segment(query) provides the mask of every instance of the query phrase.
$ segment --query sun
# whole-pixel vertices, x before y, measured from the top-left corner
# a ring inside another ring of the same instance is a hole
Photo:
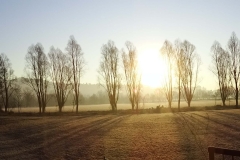
[[[145,85],[147,85],[155,88],[160,86],[164,83],[164,79],[166,72],[166,65],[160,55],[159,49],[156,49],[152,48],[150,49],[146,49],[139,52],[138,58],[138,62],[140,71],[142,74],[142,83]]]

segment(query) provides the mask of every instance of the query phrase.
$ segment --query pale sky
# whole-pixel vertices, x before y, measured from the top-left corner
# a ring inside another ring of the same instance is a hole
[[[235,0],[194,0],[171,1],[149,0],[107,0],[73,0],[69,1],[65,0],[0,0],[0,53],[5,53],[11,61],[16,77],[24,76],[25,56],[30,45],[40,42],[45,49],[47,55],[51,46],[57,47],[64,51],[70,36],[72,34],[81,46],[84,53],[85,60],[87,61],[86,72],[82,79],[82,83],[97,83],[97,71],[100,60],[101,46],[109,40],[114,41],[119,50],[123,48],[126,41],[131,41],[136,47],[138,51],[143,70],[143,83],[152,86],[159,86],[162,78],[162,74],[164,69],[161,65],[159,51],[166,39],[173,42],[177,39],[187,40],[196,46],[196,49],[202,60],[201,73],[201,81],[199,85],[203,86],[208,89],[217,89],[216,79],[209,69],[211,62],[210,49],[214,41],[218,40],[222,45],[225,48],[232,32],[234,31],[240,39],[240,1]]]

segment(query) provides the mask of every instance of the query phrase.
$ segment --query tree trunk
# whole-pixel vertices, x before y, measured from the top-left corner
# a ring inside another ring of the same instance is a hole
[[[8,98],[6,94],[6,101],[5,108],[5,112],[7,112],[8,106]]]
[[[117,111],[117,103],[115,103],[115,111]]]
[[[238,108],[238,85],[236,80],[235,82],[236,94],[236,108]]]
[[[78,113],[78,105],[79,107],[78,101],[78,97],[76,97],[76,113]]]
[[[6,100],[5,107],[5,111],[6,113],[8,108],[9,102],[9,98],[7,86],[6,81],[6,79],[4,83],[5,89],[5,96]]]
[[[190,107],[190,105],[191,101],[186,102],[188,103],[188,107]]]
[[[59,111],[61,114],[62,110],[62,106],[59,106]]]
[[[75,84],[76,90],[75,88],[75,93],[76,103],[75,101],[76,105],[76,113],[78,113],[79,99],[79,94],[78,93],[80,92],[77,92],[77,86]]]
[[[46,106],[44,104],[42,107],[42,113],[45,113],[45,110]]]
[[[169,103],[169,108],[171,108],[171,101],[167,102]]]
[[[132,110],[134,110],[134,102],[131,101]]]
[[[180,113],[180,98],[181,94],[180,96],[181,92],[179,91],[178,104],[178,110]]]
[[[180,112],[180,102],[181,94],[180,81],[180,75],[179,78],[179,83],[178,81],[179,85],[179,88],[178,86],[179,90],[178,93],[179,91],[178,98],[178,112]]]
[[[223,99],[222,100],[223,106],[225,107],[226,106],[225,101],[227,100]]]
[[[117,111],[117,106],[115,102],[112,102],[112,111],[115,112]]]

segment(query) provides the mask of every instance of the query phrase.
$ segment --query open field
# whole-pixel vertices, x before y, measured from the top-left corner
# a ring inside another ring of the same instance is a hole
[[[79,107],[79,111],[104,111],[111,110],[110,104],[100,104],[98,105],[80,105]],[[209,106],[222,105],[222,103],[220,100],[214,101],[216,100],[200,100],[198,101],[192,101],[191,106],[192,107],[201,107]],[[162,106],[162,105],[166,108],[168,107],[167,102],[163,102],[159,103],[146,103],[144,104],[140,103],[140,109],[155,108],[159,105]],[[21,112],[39,112],[39,111],[38,107],[32,107],[30,108],[22,107],[20,111]],[[131,105],[129,104],[118,104],[118,110],[122,110],[131,109]],[[46,112],[58,112],[58,107],[56,106],[50,106],[46,107]],[[72,106],[65,106],[62,111],[65,112],[74,112],[75,110],[76,109]],[[235,105],[235,101],[233,100],[231,100],[229,104],[229,101],[226,101],[226,105]],[[188,104],[184,101],[182,102],[181,103],[181,107],[186,107],[187,105]],[[173,108],[177,108],[177,102],[173,102],[172,106]],[[18,113],[18,110],[19,109],[15,108],[11,110]]]
[[[0,159],[103,159],[105,157],[109,159],[180,159],[208,159],[207,146],[214,146],[235,149],[240,149],[240,110],[234,109],[232,110],[210,111],[187,112],[158,114],[121,114],[115,115],[111,114],[103,115],[53,116],[37,116],[37,114],[28,117],[24,116],[4,116],[0,117]]]

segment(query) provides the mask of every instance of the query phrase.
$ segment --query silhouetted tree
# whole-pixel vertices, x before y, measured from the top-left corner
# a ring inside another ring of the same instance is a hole
[[[47,79],[49,74],[48,75],[49,68],[49,64],[46,55],[45,55],[43,46],[39,43],[35,44],[37,45],[31,45],[29,48],[25,58],[26,60],[26,65],[25,69],[26,69],[27,78],[25,82],[32,88],[35,93],[38,100],[39,112],[40,113],[44,113],[45,111],[46,106],[47,102],[47,93],[48,83]]]
[[[101,56],[102,59],[100,63],[99,74],[99,83],[104,87],[107,92],[109,99],[110,104],[112,108],[112,111],[116,111],[117,109],[117,103],[119,96],[119,92],[121,84],[121,78],[119,72],[119,59],[118,50],[113,41],[108,41],[108,43],[102,46],[101,50],[102,58]]]
[[[79,100],[80,92],[80,80],[83,74],[84,70],[84,68],[85,64],[86,64],[84,59],[82,50],[80,46],[77,42],[73,36],[70,36],[66,50],[67,50],[68,56],[70,60],[71,66],[70,68],[72,76],[72,80],[71,82],[73,87],[74,95],[74,103],[76,106],[76,113],[78,113]]]
[[[53,86],[54,88],[55,94],[59,109],[59,112],[62,112],[62,109],[64,105],[71,90],[72,86],[70,83],[71,81],[72,73],[70,69],[70,65],[69,60],[67,57],[67,55],[63,54],[61,50],[60,49],[56,49],[53,47],[52,46],[48,55],[50,60],[50,76],[53,82]]]
[[[230,88],[231,88],[231,84],[230,65],[230,56],[221,46],[219,42],[215,41],[213,45],[212,46],[211,51],[213,52],[212,57],[213,65],[212,72],[217,76],[218,80],[219,87],[221,99],[222,99],[223,106],[225,106],[225,102],[227,98],[231,93]]]
[[[130,42],[126,42],[127,52],[127,53],[123,50],[122,54],[122,58],[123,62],[125,76],[127,87],[127,91],[128,95],[132,108],[133,111],[135,107],[138,111],[139,102],[140,100],[141,84],[141,76],[139,73],[138,69],[138,65],[136,49],[132,43]]]
[[[181,75],[182,77],[181,69],[182,67],[180,66],[184,65],[183,63],[183,59],[184,55],[182,43],[180,40],[176,40],[175,42],[174,55],[174,61],[176,65],[175,69],[176,73],[175,71],[177,79],[178,91],[178,111],[180,111],[180,107],[181,91]]]
[[[173,96],[172,88],[173,84],[173,70],[174,54],[174,50],[173,46],[170,42],[166,40],[163,45],[161,49],[161,53],[166,60],[167,68],[167,75],[165,77],[164,90],[165,95],[167,100],[168,100],[168,104],[170,108],[172,108],[171,107]]]
[[[14,90],[13,82],[14,78],[13,72],[14,72],[11,66],[11,64],[8,58],[5,54],[2,53],[0,56],[0,77],[1,95],[2,103],[5,109],[5,111],[6,113],[9,107],[9,100]]]
[[[239,87],[238,89],[239,85],[240,67],[240,43],[235,33],[233,32],[228,42],[227,49],[230,55],[230,71],[233,82],[233,84],[235,88],[235,93],[236,107],[238,107]]]
[[[189,42],[185,40],[182,44],[183,54],[181,69],[181,78],[183,94],[182,94],[188,105],[189,108],[191,103],[196,87],[198,81],[199,69],[201,63],[200,58],[196,52],[195,50],[195,46]]]

